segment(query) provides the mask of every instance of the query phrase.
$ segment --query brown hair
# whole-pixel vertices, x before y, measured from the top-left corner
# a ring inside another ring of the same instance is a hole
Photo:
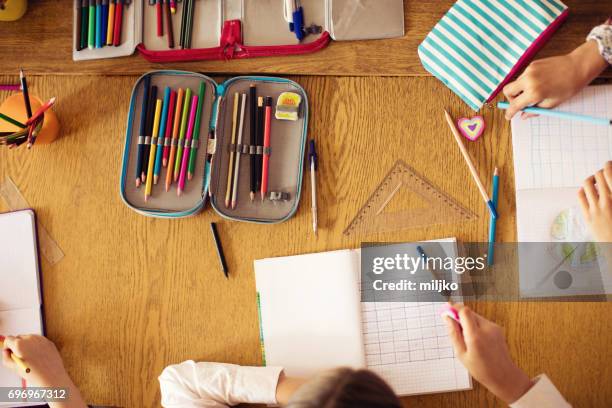
[[[320,374],[299,388],[291,398],[286,408],[402,408],[401,402],[390,387],[376,374],[368,370],[363,369],[357,370],[349,368],[340,368]]]

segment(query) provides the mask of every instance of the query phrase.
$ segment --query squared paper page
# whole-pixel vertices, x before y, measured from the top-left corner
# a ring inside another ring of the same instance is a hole
[[[583,180],[597,171],[612,157],[612,126],[602,126],[579,121],[555,118],[544,116],[524,120],[517,116],[511,121],[513,143],[516,190],[546,188],[580,187]],[[612,114],[612,85],[587,87],[574,97],[555,109],[562,111],[588,115],[608,119]]]
[[[359,368],[365,366],[361,324],[359,291],[355,274],[359,267],[359,253],[352,250],[337,251],[259,260],[254,262],[256,286],[259,297],[260,322],[266,366],[283,366],[289,376],[308,376],[322,370],[345,366]]]
[[[40,310],[39,306],[34,308],[21,309],[10,311],[4,311],[0,312],[0,332],[4,335],[33,334],[42,334],[42,323]],[[17,387],[21,388],[23,384],[21,378],[12,372],[5,368],[0,363],[0,387]],[[4,403],[0,402],[0,407],[8,406],[12,407],[21,406],[28,406],[11,403]]]
[[[454,354],[446,326],[438,313],[443,303],[437,302],[362,302],[362,323],[367,367],[384,378],[398,395],[411,395],[472,389],[470,374]],[[455,243],[447,257],[457,257],[456,238],[427,241],[436,242]]]
[[[37,307],[41,304],[39,283],[35,217],[31,210],[18,211],[0,214],[0,283],[0,311]]]

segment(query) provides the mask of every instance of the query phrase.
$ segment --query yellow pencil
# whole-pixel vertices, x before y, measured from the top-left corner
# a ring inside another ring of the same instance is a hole
[[[11,351],[11,358],[16,365],[20,368],[26,373],[30,373],[30,369],[27,365],[24,360],[16,355]],[[0,335],[0,344],[2,344],[2,348],[5,348],[4,343],[4,337]]]
[[[234,165],[234,149],[236,141],[237,118],[238,114],[239,97],[239,93],[236,92],[234,95],[234,100],[232,122],[232,131],[231,142],[232,150],[230,150],[230,155],[228,167],[227,184],[225,203],[226,208],[230,208],[230,200],[232,192],[233,171]]]
[[[156,154],[157,144],[157,135],[159,130],[160,120],[162,105],[162,99],[157,99],[154,118],[153,129],[153,136],[151,141],[147,175],[146,181],[145,194],[145,203],[151,195],[152,191],[153,177],[153,173]]]
[[[114,20],[115,8],[115,2],[116,1],[113,0],[109,1],[108,15],[107,36],[106,41],[106,45],[110,45],[109,46],[113,45]]]

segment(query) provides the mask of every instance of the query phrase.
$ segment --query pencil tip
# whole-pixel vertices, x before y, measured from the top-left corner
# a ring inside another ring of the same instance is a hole
[[[162,162],[163,167],[167,167],[167,164],[168,162],[166,158],[164,158],[163,157]]]
[[[23,69],[21,67],[20,69],[20,78],[23,79],[24,75]]]
[[[236,201],[232,201],[231,204],[231,208],[234,209],[236,208]]]
[[[143,171],[143,173],[141,173],[141,179],[142,183],[146,182],[146,175]]]
[[[154,179],[152,180],[154,180],[154,184],[157,185],[158,183],[159,176],[158,175],[154,175]]]
[[[228,208],[229,208],[229,203],[230,205],[229,200],[225,200],[225,207]]]
[[[182,194],[182,191],[180,187],[178,187],[177,190],[177,195],[179,198]]]
[[[140,187],[141,183],[141,182],[140,178],[136,178],[135,184],[137,188]]]
[[[189,181],[191,181],[193,177],[193,173],[189,172],[188,171],[187,177]]]
[[[250,192],[250,199],[253,203],[255,197],[255,193],[254,192]]]
[[[494,171],[494,175],[497,176],[499,174],[498,167],[495,167]]]
[[[147,203],[149,196],[145,194],[144,199],[145,203],[146,201]]]
[[[165,189],[166,192],[168,192],[170,188],[169,184],[166,184]]]

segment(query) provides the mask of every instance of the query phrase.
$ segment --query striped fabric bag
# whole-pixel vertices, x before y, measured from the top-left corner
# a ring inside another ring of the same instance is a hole
[[[418,53],[424,68],[440,80],[458,95],[474,110],[479,110],[485,103],[493,99],[503,87],[535,54],[568,16],[568,8],[560,0],[458,0],[432,30],[418,48]]]

